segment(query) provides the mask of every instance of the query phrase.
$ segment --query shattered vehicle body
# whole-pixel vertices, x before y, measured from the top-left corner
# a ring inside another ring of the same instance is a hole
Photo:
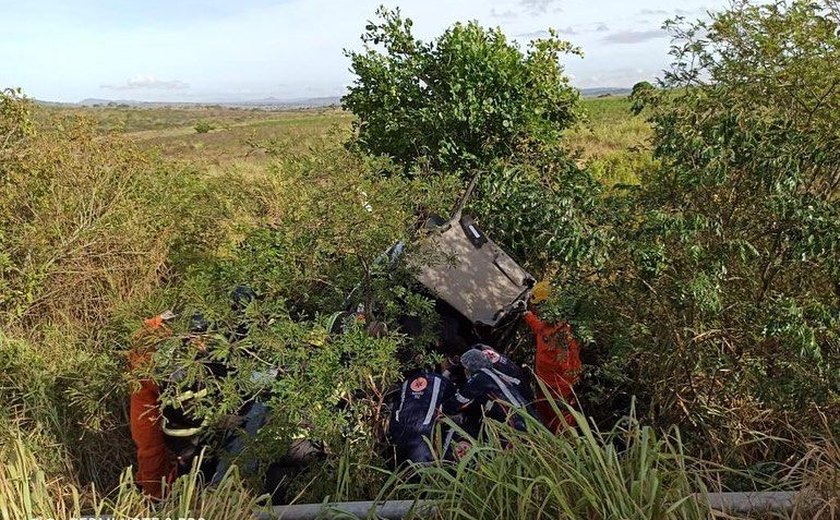
[[[509,335],[525,310],[535,279],[479,228],[471,216],[463,214],[463,209],[475,186],[477,177],[472,180],[448,221],[435,216],[428,219],[414,252],[408,261],[416,273],[416,281],[439,302],[438,308],[444,319],[456,312],[462,336],[471,341],[482,341],[498,345]]]

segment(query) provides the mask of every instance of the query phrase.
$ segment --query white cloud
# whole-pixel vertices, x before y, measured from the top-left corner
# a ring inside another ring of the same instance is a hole
[[[539,30],[530,32],[521,33],[514,35],[517,38],[523,38],[532,39],[545,38],[549,36],[549,32],[546,30]]]
[[[515,34],[514,37],[518,38],[537,39],[548,38],[551,33],[547,30],[537,30],[523,33]],[[568,36],[581,34],[578,30],[571,26],[566,26],[568,27],[556,29],[557,33],[562,36]]]
[[[668,15],[669,13],[668,11],[660,9],[649,9],[645,8],[647,9],[641,9],[638,13],[638,14],[643,15],[652,15],[661,16]]]
[[[518,14],[512,10],[508,9],[509,10],[500,11],[492,7],[490,11],[490,16],[494,18],[500,19],[504,21],[508,21],[516,19],[518,16]]]
[[[532,14],[545,14],[550,6],[558,0],[521,0],[521,4],[526,8],[526,11]],[[558,8],[554,10],[556,12],[561,9]]]
[[[161,80],[152,75],[139,75],[125,81],[125,83],[117,84],[102,84],[100,88],[111,90],[125,91],[132,90],[181,90],[189,88],[189,84],[179,80]]]
[[[608,35],[603,38],[602,41],[614,44],[632,44],[644,42],[655,39],[661,38],[667,36],[667,32],[661,29],[655,29],[653,30],[637,31],[629,30],[616,32]]]

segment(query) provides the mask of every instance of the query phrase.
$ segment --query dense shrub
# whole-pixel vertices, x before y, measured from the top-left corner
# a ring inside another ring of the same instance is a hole
[[[359,52],[347,52],[356,79],[341,103],[356,116],[356,144],[367,153],[391,157],[408,172],[428,167],[435,171],[456,172],[468,177],[470,169],[487,167],[494,160],[512,158],[520,152],[556,145],[561,132],[576,120],[578,92],[569,85],[559,61],[560,55],[579,52],[552,32],[549,37],[532,42],[525,53],[498,29],[486,29],[474,22],[454,25],[432,42],[417,41],[412,32],[412,21],[401,17],[399,12],[380,8],[379,20],[368,24],[362,38],[366,50]]]
[[[588,173],[563,156],[559,155],[535,160],[531,164],[511,167],[495,166],[479,178],[476,194],[470,207],[489,234],[537,277],[562,267],[572,270],[602,262],[608,234],[604,230],[599,197],[603,186]]]
[[[45,337],[38,343],[10,337],[0,329],[0,400],[3,404],[0,414],[0,445],[10,445],[15,439],[23,439],[49,476],[62,475],[85,482],[93,482],[107,489],[113,485],[125,466],[132,462],[132,444],[122,426],[121,406],[124,396],[121,380],[122,364],[114,353],[100,352],[65,328],[40,333]]]
[[[766,433],[785,435],[792,429],[804,432],[822,429],[819,410],[835,417],[840,413],[840,262],[840,211],[837,204],[840,179],[840,79],[836,65],[840,60],[837,12],[820,3],[794,1],[755,6],[740,4],[703,24],[676,27],[675,65],[667,78],[670,89],[648,104],[655,133],[655,156],[662,163],[617,205],[623,239],[615,242],[610,263],[589,292],[581,295],[602,319],[596,335],[612,357],[613,376],[627,392],[642,396],[650,417],[661,424],[679,424],[697,440],[696,449],[727,461],[781,457],[791,449],[768,440]]]
[[[200,134],[205,134],[216,128],[214,124],[205,120],[197,122],[194,126],[195,131]]]
[[[393,324],[394,285],[388,277],[378,279],[375,259],[409,232],[416,191],[401,178],[386,179],[370,173],[366,164],[336,142],[325,142],[315,146],[315,153],[298,156],[282,154],[259,181],[256,198],[266,225],[249,231],[227,254],[195,266],[186,278],[180,295],[185,314],[200,310],[212,324],[208,340],[216,354],[214,358],[236,369],[222,381],[212,380],[194,359],[192,350],[179,348],[180,337],[161,350],[154,376],[164,379],[175,369],[187,367],[186,385],[198,379],[219,388],[200,408],[200,412],[215,420],[226,413],[234,413],[254,391],[251,377],[255,372],[276,369],[283,376],[261,388],[264,401],[275,411],[253,447],[265,462],[278,457],[300,436],[324,443],[330,452],[343,453],[345,443],[353,444],[352,461],[370,463],[376,461],[376,443],[382,393],[398,378],[401,365],[396,350],[405,343],[395,328],[384,329],[374,338],[365,329],[376,322]],[[366,321],[358,324],[353,317],[343,319],[346,329],[342,335],[328,329],[329,316],[345,309],[352,293],[354,302],[365,306]],[[258,298],[243,315],[230,311],[229,293],[242,282],[252,288]],[[232,344],[226,342],[229,332],[244,322],[249,328],[248,336]],[[414,311],[429,317],[431,310],[427,302],[415,298]],[[321,470],[329,472],[338,459],[330,459]]]
[[[236,184],[207,181],[194,167],[166,163],[117,135],[98,135],[94,120],[75,116],[57,118],[35,130],[24,114],[30,110],[27,100],[4,94],[2,101],[5,107],[18,107],[9,115],[3,114],[4,128],[9,120],[11,130],[2,138],[6,143],[0,158],[0,251],[0,313],[6,326],[30,327],[62,320],[77,326],[101,326],[120,302],[149,294],[166,277],[214,249],[226,239],[221,222],[232,213],[220,190],[234,191]],[[24,133],[18,129],[28,127],[31,131]]]
[[[124,420],[126,398],[124,348],[140,317],[154,314],[178,301],[174,287],[189,266],[214,255],[236,232],[233,215],[243,221],[238,204],[249,191],[235,179],[215,180],[194,167],[165,162],[152,153],[142,151],[121,136],[97,133],[94,120],[82,117],[49,117],[15,91],[5,91],[0,98],[0,251],[0,400],[3,404],[0,425],[4,442],[23,430],[30,432],[26,440],[47,468],[58,468],[84,482],[93,481],[107,488],[114,484],[122,466],[130,463],[133,451]]]

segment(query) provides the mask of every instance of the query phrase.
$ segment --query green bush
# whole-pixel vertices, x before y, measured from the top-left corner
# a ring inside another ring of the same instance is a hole
[[[239,243],[224,254],[190,268],[179,292],[185,315],[201,310],[214,327],[207,339],[216,353],[215,359],[237,369],[222,381],[211,379],[189,349],[180,348],[181,335],[161,347],[153,375],[163,380],[178,367],[186,367],[186,383],[201,379],[218,390],[198,407],[211,421],[240,408],[244,396],[254,395],[252,373],[274,367],[284,376],[262,389],[264,399],[275,413],[249,448],[267,462],[283,454],[294,438],[301,436],[323,443],[335,455],[324,462],[318,482],[335,482],[342,455],[354,463],[379,464],[377,443],[381,440],[381,396],[399,377],[400,370],[426,355],[423,341],[409,343],[394,324],[397,313],[415,314],[428,328],[435,325],[430,301],[405,291],[406,273],[400,268],[385,270],[373,261],[394,243],[412,234],[413,208],[427,196],[417,182],[378,175],[379,166],[372,166],[333,141],[313,145],[313,152],[300,156],[280,154],[264,177],[252,180],[265,225],[245,233]],[[345,333],[330,333],[326,322],[331,315],[346,308],[348,298],[365,309],[365,323],[346,320]],[[232,288],[246,282],[259,298],[244,314],[231,313],[229,297]],[[231,345],[224,337],[243,321],[249,324],[249,336]],[[383,334],[369,335],[366,329],[375,323],[388,324]],[[365,490],[363,481],[354,489]],[[324,491],[318,486],[307,493]],[[185,331],[185,322],[177,330]]]
[[[640,186],[612,202],[620,238],[613,243],[609,264],[580,295],[582,308],[597,309],[597,325],[589,325],[603,349],[600,373],[609,379],[607,395],[616,395],[616,382],[626,393],[639,395],[649,418],[659,424],[680,424],[694,453],[703,453],[720,460],[749,463],[788,457],[795,445],[772,441],[767,433],[788,437],[821,429],[820,413],[840,414],[837,389],[840,384],[840,208],[837,203],[840,180],[840,78],[834,65],[840,58],[837,12],[824,3],[793,1],[754,6],[743,4],[713,16],[710,23],[674,28],[677,42],[669,92],[660,93],[649,106],[658,166],[642,177]]]
[[[485,167],[495,160],[508,160],[534,149],[555,146],[561,132],[576,120],[578,92],[569,85],[559,61],[560,55],[579,52],[567,42],[559,40],[553,31],[549,37],[532,42],[525,53],[498,29],[486,29],[473,22],[454,25],[432,42],[417,41],[412,32],[412,21],[401,17],[400,12],[379,8],[379,21],[369,23],[362,37],[366,49],[361,52],[346,52],[356,78],[341,102],[358,118],[354,125],[356,133],[355,144],[366,153],[389,156],[410,173],[430,168],[439,172],[458,172],[467,177],[471,169]]]
[[[655,96],[656,88],[649,82],[643,81],[635,84],[632,88],[629,98],[632,102],[631,111],[634,115],[640,114],[644,108],[646,102],[651,96]]]
[[[77,116],[58,117],[26,135],[10,134],[0,157],[0,251],[0,314],[5,325],[22,328],[62,321],[81,327],[102,326],[120,303],[131,298],[142,298],[156,288],[169,270],[182,271],[188,264],[218,248],[229,237],[220,230],[233,210],[221,199],[238,185],[211,182],[196,168],[166,163],[117,135],[99,135],[93,119]],[[4,95],[2,103],[28,111],[28,100]]]
[[[0,99],[0,143],[0,251],[0,400],[3,404],[0,425],[4,441],[22,430],[33,432],[25,439],[52,474],[62,473],[110,489],[133,456],[133,448],[123,421],[126,397],[124,348],[140,320],[182,300],[177,287],[190,267],[223,252],[243,226],[248,227],[248,185],[231,178],[220,181],[193,167],[166,162],[117,135],[99,133],[92,119],[74,116],[47,117],[17,92],[4,91]]]
[[[605,241],[608,237],[601,223],[604,217],[600,212],[600,195],[603,187],[587,171],[581,169],[563,155],[538,159],[527,165],[505,167],[497,165],[479,177],[475,196],[469,207],[489,234],[534,275],[540,277],[559,268],[573,270],[598,264],[603,260]]]
[[[215,129],[215,125],[207,120],[202,120],[197,123],[194,126],[196,133],[203,134],[207,133]]]

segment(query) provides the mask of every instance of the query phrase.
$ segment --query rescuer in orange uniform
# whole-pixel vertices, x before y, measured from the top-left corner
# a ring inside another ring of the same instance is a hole
[[[154,498],[162,498],[163,492],[162,482],[171,482],[175,477],[176,466],[170,452],[166,447],[161,422],[161,412],[159,400],[160,391],[156,383],[150,379],[142,379],[139,383],[139,390],[130,392],[130,428],[132,438],[137,448],[137,470],[134,481],[142,488],[144,494]],[[158,344],[173,334],[167,323],[176,317],[170,310],[152,318],[145,319],[142,328],[134,334],[129,358],[130,370],[148,369]]]
[[[536,339],[535,374],[549,390],[550,396],[545,396],[538,384],[538,397],[536,405],[539,414],[546,426],[556,433],[564,426],[575,424],[572,415],[559,406],[563,416],[557,415],[548,400],[549,397],[557,401],[564,401],[572,405],[576,402],[572,387],[579,379],[581,368],[579,345],[572,333],[571,325],[564,321],[550,323],[539,318],[534,312],[529,310],[524,316],[525,321],[533,332]],[[540,282],[534,287],[531,302],[537,306],[550,296],[550,288],[547,282]]]

